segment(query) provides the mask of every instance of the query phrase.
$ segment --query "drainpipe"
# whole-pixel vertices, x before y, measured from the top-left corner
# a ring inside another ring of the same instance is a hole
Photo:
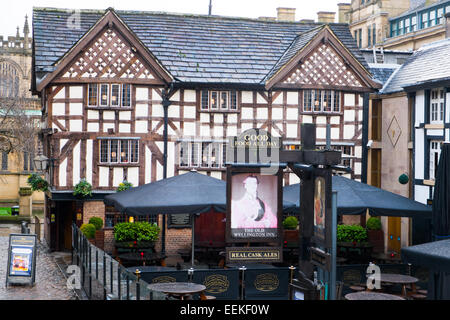
[[[163,164],[163,179],[167,179],[167,164],[168,142],[168,107],[172,104],[168,97],[173,90],[173,84],[171,84],[170,88],[167,92],[166,88],[162,90],[162,96],[163,100],[162,103],[164,111],[164,126],[163,137],[164,141]],[[162,221],[162,243],[161,252],[164,256],[166,249],[165,251],[166,229],[166,216],[167,215],[163,214]]]

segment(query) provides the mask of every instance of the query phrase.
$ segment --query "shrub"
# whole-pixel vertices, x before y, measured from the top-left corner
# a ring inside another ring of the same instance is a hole
[[[291,230],[296,229],[298,225],[298,219],[294,216],[289,216],[283,221],[283,225],[284,229]]]
[[[76,186],[75,184],[73,195],[75,196],[79,196],[83,197],[92,196],[92,185],[84,179],[82,179]]]
[[[49,186],[49,183],[39,175],[35,173],[28,175],[27,183],[31,186],[31,190],[34,191],[47,191]]]
[[[367,230],[361,226],[357,225],[338,225],[337,232],[337,241],[340,242],[362,242],[367,241],[368,237],[367,232]]]
[[[156,223],[152,224],[147,222],[133,222],[135,223],[127,222],[123,222],[115,225],[114,230],[114,239],[117,241],[154,241],[158,240],[160,229]]]
[[[382,229],[382,225],[380,219],[375,217],[371,217],[367,220],[366,225],[367,230],[380,230]]]
[[[87,239],[91,239],[95,238],[95,234],[96,228],[93,224],[89,224],[83,224],[80,228],[81,232],[85,235]]]
[[[98,230],[102,229],[103,225],[103,220],[101,218],[97,217],[91,217],[88,222],[89,224],[93,224],[95,226],[96,230]]]
[[[120,183],[117,189],[117,192],[119,192],[127,190],[133,187],[133,184],[127,181],[122,181],[124,182]]]

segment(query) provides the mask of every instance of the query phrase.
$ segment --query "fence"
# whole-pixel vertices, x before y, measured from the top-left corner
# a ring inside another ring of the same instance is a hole
[[[191,281],[206,285],[205,294],[214,296],[218,299],[235,300],[242,300],[265,299],[276,300],[280,299],[288,300],[289,283],[294,271],[286,267],[282,268],[249,265],[243,268],[215,269],[203,269],[173,270],[167,269],[162,271],[157,267],[138,267],[138,275],[130,268],[125,268],[105,252],[91,244],[76,225],[72,225],[72,262],[79,267],[80,285],[90,300],[108,300],[112,299],[125,300],[152,300],[165,299],[165,295],[152,292],[147,288],[149,283],[168,282],[184,282]]]
[[[126,269],[110,256],[102,250],[91,244],[76,225],[72,225],[72,262],[78,266],[80,271],[79,277],[81,286],[90,300],[146,300],[150,299],[150,292],[147,287],[147,283],[136,274]]]

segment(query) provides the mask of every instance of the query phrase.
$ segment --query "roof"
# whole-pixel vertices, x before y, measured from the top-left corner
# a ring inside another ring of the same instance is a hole
[[[381,64],[369,64],[369,70],[372,74],[374,79],[384,85],[392,75],[401,65],[387,64],[389,65]]]
[[[298,35],[316,28],[321,25],[316,23],[308,24],[294,22],[277,22],[252,19],[214,16],[133,11],[114,11],[137,36],[148,49],[178,82],[205,83],[260,84],[280,60],[292,46]],[[37,76],[54,71],[54,66],[107,11],[101,10],[80,10],[79,28],[68,28],[68,22],[74,11],[69,9],[41,8],[33,8],[34,65]],[[368,70],[368,66],[351,34],[347,24],[329,24],[330,28],[358,61]],[[297,39],[299,46],[304,39]]]
[[[446,79],[450,77],[450,39],[446,39],[423,46],[410,57],[405,62],[393,75],[389,81],[385,85],[380,92],[382,94],[389,94],[404,91],[404,88],[429,82],[441,79]]]
[[[411,8],[403,13],[397,16],[388,19],[391,21],[401,18],[409,16],[409,15],[417,13],[418,11],[427,10],[431,8],[440,6],[450,1],[446,0],[442,0],[435,3],[429,4],[428,1],[420,0],[422,1],[410,1],[412,2],[416,2],[411,4]]]

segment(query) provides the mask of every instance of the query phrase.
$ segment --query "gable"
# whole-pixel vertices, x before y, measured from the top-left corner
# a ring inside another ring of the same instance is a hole
[[[86,49],[82,50],[74,60],[74,62],[66,67],[61,73],[60,79],[69,80],[67,79],[76,80],[92,79],[125,80],[133,79],[148,80],[155,80],[149,82],[158,82],[162,83],[151,69],[129,44],[117,31],[112,28],[106,28],[100,35],[90,43]]]
[[[351,52],[337,37],[329,27],[330,26],[326,25],[321,28],[310,31],[312,32],[300,34],[292,43],[268,75],[265,84],[266,89],[277,88],[297,89],[306,88],[321,88],[330,89],[353,90],[364,92],[370,92],[377,88],[381,88],[380,84],[372,79],[370,72],[365,68]]]
[[[290,74],[281,81],[284,84],[307,85],[319,86],[356,87],[361,88],[363,87],[360,77],[348,67],[343,58],[328,44],[321,44],[306,57],[303,62],[299,63],[296,67],[291,70]]]

